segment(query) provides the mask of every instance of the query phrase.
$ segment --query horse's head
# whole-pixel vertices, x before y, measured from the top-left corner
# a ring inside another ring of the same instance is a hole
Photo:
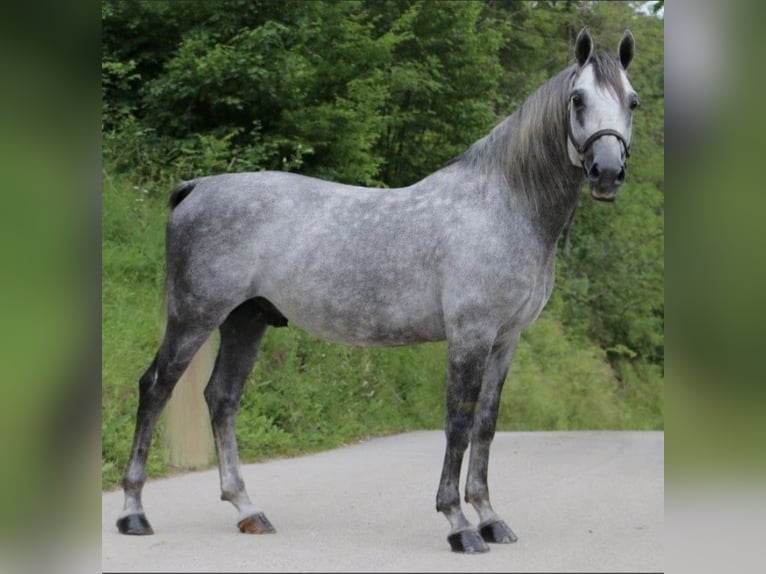
[[[591,197],[604,201],[612,201],[624,181],[631,143],[632,113],[638,104],[638,97],[625,73],[634,56],[634,39],[630,31],[626,30],[619,44],[617,58],[593,50],[593,41],[588,29],[584,28],[577,37],[575,48],[577,68],[571,81],[567,111],[568,153],[573,164],[583,168],[590,185]]]

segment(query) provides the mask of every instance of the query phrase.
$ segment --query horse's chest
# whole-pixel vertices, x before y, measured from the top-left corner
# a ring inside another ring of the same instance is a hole
[[[527,271],[523,277],[512,283],[517,287],[508,293],[508,308],[512,315],[512,322],[525,328],[536,320],[549,300],[553,287],[555,275],[555,269],[552,258],[549,258],[542,267]]]
[[[553,274],[544,273],[539,276],[534,288],[529,294],[528,300],[523,310],[523,322],[528,325],[535,321],[539,316],[549,299],[552,291],[554,277]]]

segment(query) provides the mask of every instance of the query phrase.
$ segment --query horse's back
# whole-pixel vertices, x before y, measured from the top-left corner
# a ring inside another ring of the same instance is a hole
[[[276,194],[285,198],[300,196],[306,199],[324,199],[337,196],[351,198],[357,197],[361,194],[378,194],[387,190],[342,184],[304,175],[287,172],[271,171],[228,173],[201,177],[180,183],[171,195],[170,204],[172,210],[194,193],[195,198],[199,201],[198,209],[212,209],[221,204],[234,202],[239,208],[253,202],[257,203],[272,194]]]

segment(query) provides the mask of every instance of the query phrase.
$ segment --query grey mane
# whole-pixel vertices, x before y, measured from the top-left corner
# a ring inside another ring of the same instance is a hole
[[[499,124],[488,134],[476,142],[453,162],[465,162],[485,172],[501,170],[512,190],[520,192],[539,207],[543,204],[552,202],[561,194],[567,192],[581,175],[579,171],[573,170],[567,154],[566,111],[569,85],[576,71],[576,66],[571,66],[558,74],[532,94],[515,112]]]

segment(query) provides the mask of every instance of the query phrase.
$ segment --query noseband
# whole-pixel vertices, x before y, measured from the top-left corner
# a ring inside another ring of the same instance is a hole
[[[567,128],[568,138],[577,151],[583,170],[587,173],[585,166],[585,155],[587,151],[593,144],[597,140],[602,137],[610,135],[616,137],[621,144],[625,155],[624,167],[627,168],[627,160],[630,156],[630,147],[622,135],[618,131],[611,129],[605,129],[599,130],[590,135],[581,145],[577,143],[573,133],[571,118],[571,101],[567,106]]]

